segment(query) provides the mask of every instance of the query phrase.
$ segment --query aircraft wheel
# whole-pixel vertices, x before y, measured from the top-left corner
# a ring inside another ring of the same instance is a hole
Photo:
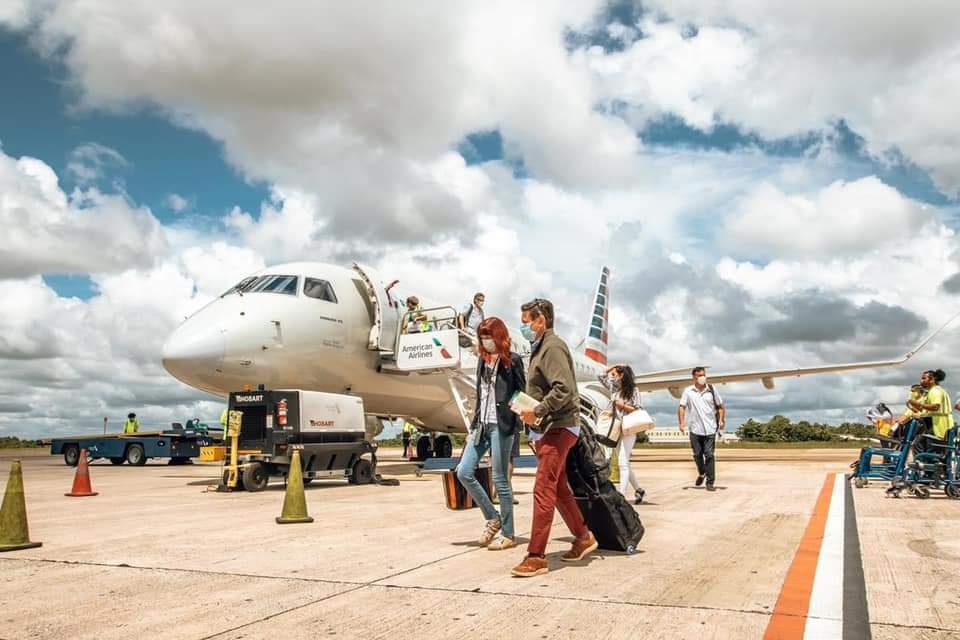
[[[255,462],[247,465],[243,470],[241,475],[243,484],[247,491],[256,492],[264,490],[267,486],[269,477],[266,469],[262,463]]]
[[[441,458],[447,458],[452,457],[453,449],[452,441],[449,437],[444,435],[436,438],[435,443],[435,447],[436,457]]]
[[[431,451],[430,440],[428,436],[421,436],[417,439],[416,448],[417,459],[426,459],[430,457]]]

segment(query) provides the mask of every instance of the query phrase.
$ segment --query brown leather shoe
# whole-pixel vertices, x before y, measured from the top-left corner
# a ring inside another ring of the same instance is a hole
[[[531,577],[547,573],[549,569],[546,559],[538,556],[527,555],[522,562],[511,570],[512,575],[518,577]]]
[[[567,562],[574,562],[579,561],[598,548],[598,544],[593,534],[588,532],[588,537],[582,540],[575,540],[570,550],[561,556],[561,560]]]

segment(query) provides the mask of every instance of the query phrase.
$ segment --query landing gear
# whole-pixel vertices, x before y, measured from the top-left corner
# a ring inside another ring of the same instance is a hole
[[[436,457],[443,458],[447,458],[452,457],[453,449],[452,441],[449,436],[443,435],[435,438],[434,449]]]
[[[423,460],[431,457],[432,448],[429,436],[421,435],[416,442],[416,455],[418,459]]]

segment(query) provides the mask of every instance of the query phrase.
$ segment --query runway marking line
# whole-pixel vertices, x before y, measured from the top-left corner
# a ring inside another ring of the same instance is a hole
[[[835,485],[838,474],[828,474],[816,501],[814,509],[785,580],[764,636],[764,640],[803,640],[813,588]]]

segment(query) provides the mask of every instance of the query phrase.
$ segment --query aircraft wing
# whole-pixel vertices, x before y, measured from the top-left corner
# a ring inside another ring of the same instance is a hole
[[[833,364],[817,366],[742,372],[718,373],[710,372],[709,377],[710,383],[722,383],[760,380],[767,389],[774,388],[774,378],[793,377],[871,368],[876,368],[900,365],[908,361],[921,350],[938,334],[960,315],[957,314],[910,351],[900,358],[889,360]],[[662,389],[668,389],[674,397],[679,398],[683,388],[692,383],[688,370],[684,370],[684,375],[676,375],[638,374],[635,386],[642,391],[650,391]]]

